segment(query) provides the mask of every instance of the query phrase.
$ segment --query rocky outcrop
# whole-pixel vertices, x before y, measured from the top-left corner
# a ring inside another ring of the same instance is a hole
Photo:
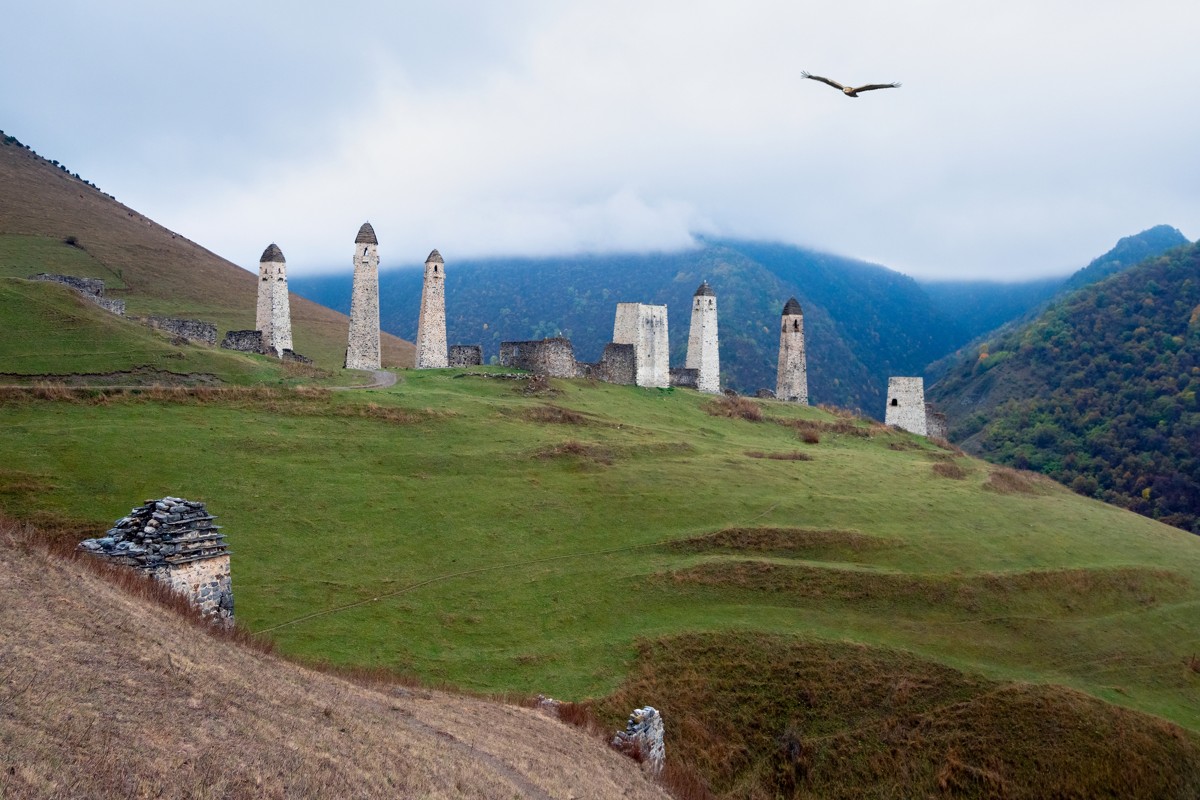
[[[665,761],[664,728],[661,715],[654,707],[648,706],[633,710],[624,731],[618,731],[611,743],[614,748],[642,762],[651,773],[656,775],[662,772]]]

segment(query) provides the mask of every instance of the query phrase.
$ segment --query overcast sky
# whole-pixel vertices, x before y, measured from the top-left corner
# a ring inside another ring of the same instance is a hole
[[[1200,4],[1194,0],[946,0],[858,2],[652,0],[239,2],[167,3],[156,0],[40,0],[8,4],[0,37],[0,127],[139,211],[249,269],[272,240],[282,247],[292,274],[350,268],[353,238],[364,219],[378,231],[382,266],[418,263],[435,246],[447,258],[686,248],[694,234],[774,239],[873,261],[914,276],[1014,279],[1067,272],[1110,248],[1118,238],[1163,222],[1200,236]],[[851,98],[799,75],[803,69],[849,84],[901,81],[904,86]]]

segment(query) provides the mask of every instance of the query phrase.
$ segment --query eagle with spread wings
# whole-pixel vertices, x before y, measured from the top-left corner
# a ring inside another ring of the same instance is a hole
[[[811,74],[805,71],[801,73],[802,77],[818,81],[838,89],[842,91],[845,96],[852,97],[857,97],[860,92],[868,91],[887,88],[897,88],[901,86],[899,82],[883,84],[869,84],[856,87],[847,86],[827,78]]]

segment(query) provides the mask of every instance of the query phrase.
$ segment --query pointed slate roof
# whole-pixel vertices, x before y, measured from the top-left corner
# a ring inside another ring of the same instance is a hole
[[[355,239],[355,244],[363,243],[368,244],[378,244],[377,238],[372,226],[369,222],[364,222],[360,228]]]
[[[279,263],[285,263],[285,259],[279,247],[275,243],[271,243],[264,251],[260,259],[260,263],[272,262]]]
[[[782,314],[783,316],[796,315],[802,315],[802,310],[800,305],[796,299],[793,297],[788,300],[783,309]]]
[[[703,281],[694,294],[694,296],[715,296],[715,293],[706,281]]]
[[[427,258],[425,263],[437,263],[444,264],[444,261],[441,255],[437,249],[433,249]]]

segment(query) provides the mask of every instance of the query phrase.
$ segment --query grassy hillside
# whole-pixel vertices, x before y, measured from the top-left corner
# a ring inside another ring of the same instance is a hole
[[[352,681],[310,670],[210,633],[147,597],[162,597],[141,581],[125,580],[126,592],[76,563],[47,554],[34,533],[0,518],[0,754],[0,798],[158,797],[171,798],[352,797],[357,798],[666,798],[625,758],[607,750],[602,743],[532,710],[391,683],[365,674]]]
[[[42,158],[7,136],[0,143],[0,277],[25,277],[41,271],[104,279],[112,297],[125,298],[130,315],[164,315],[203,319],[216,323],[221,337],[226,330],[254,328],[257,283],[255,275],[168,230]],[[327,369],[340,369],[343,361],[349,320],[343,315],[292,294],[291,303],[295,349]],[[384,363],[398,366],[412,365],[413,346],[389,335],[384,337]],[[245,266],[256,269],[258,252],[245,254]],[[0,324],[12,328],[2,317]]]
[[[1200,464],[1195,443],[1200,439],[1200,409],[1195,398],[1200,385],[1200,246],[1193,245],[1154,259],[1067,297],[1030,323],[987,341],[973,359],[960,361],[930,392],[950,416],[952,436],[969,448],[999,462],[1042,471],[1080,491],[1200,533]]]
[[[1041,787],[1035,755],[1014,745],[986,762],[987,741],[1031,737],[1049,748],[1058,713],[1071,730],[1133,731],[1162,752],[1111,785],[1194,786],[1200,678],[1194,620],[1200,605],[1200,538],[1077,495],[1046,480],[974,460],[907,434],[811,408],[632,387],[460,377],[456,371],[410,372],[393,389],[341,395],[320,391],[156,391],[136,395],[6,392],[2,405],[0,509],[82,533],[101,530],[143,498],[169,493],[207,501],[231,541],[238,618],[297,657],[396,670],[473,689],[542,692],[566,699],[614,697],[669,707],[668,735],[688,741],[668,748],[715,791],[730,796],[772,796],[765,773],[789,730],[833,765],[824,778],[880,793],[879,747],[896,748],[898,764],[949,764],[957,782],[991,769],[1009,787]],[[730,734],[723,710],[739,698],[801,698],[812,689],[802,671],[763,671],[744,655],[755,637],[770,637],[752,647],[818,653],[830,667],[855,662],[836,648],[847,642],[869,663],[896,661],[903,668],[866,671],[879,686],[840,703],[764,714],[761,731],[745,741]],[[712,686],[680,704],[672,654],[680,634],[712,635]],[[869,720],[939,731],[924,738],[846,739],[832,751],[808,738],[856,731]],[[898,717],[871,712],[879,692],[908,696],[924,686],[918,702],[893,704]],[[1120,760],[1120,738],[1095,743],[1095,759]],[[186,457],[177,457],[169,442],[186,442]],[[1097,796],[1094,781],[1072,796]],[[954,796],[991,796],[984,786]]]

